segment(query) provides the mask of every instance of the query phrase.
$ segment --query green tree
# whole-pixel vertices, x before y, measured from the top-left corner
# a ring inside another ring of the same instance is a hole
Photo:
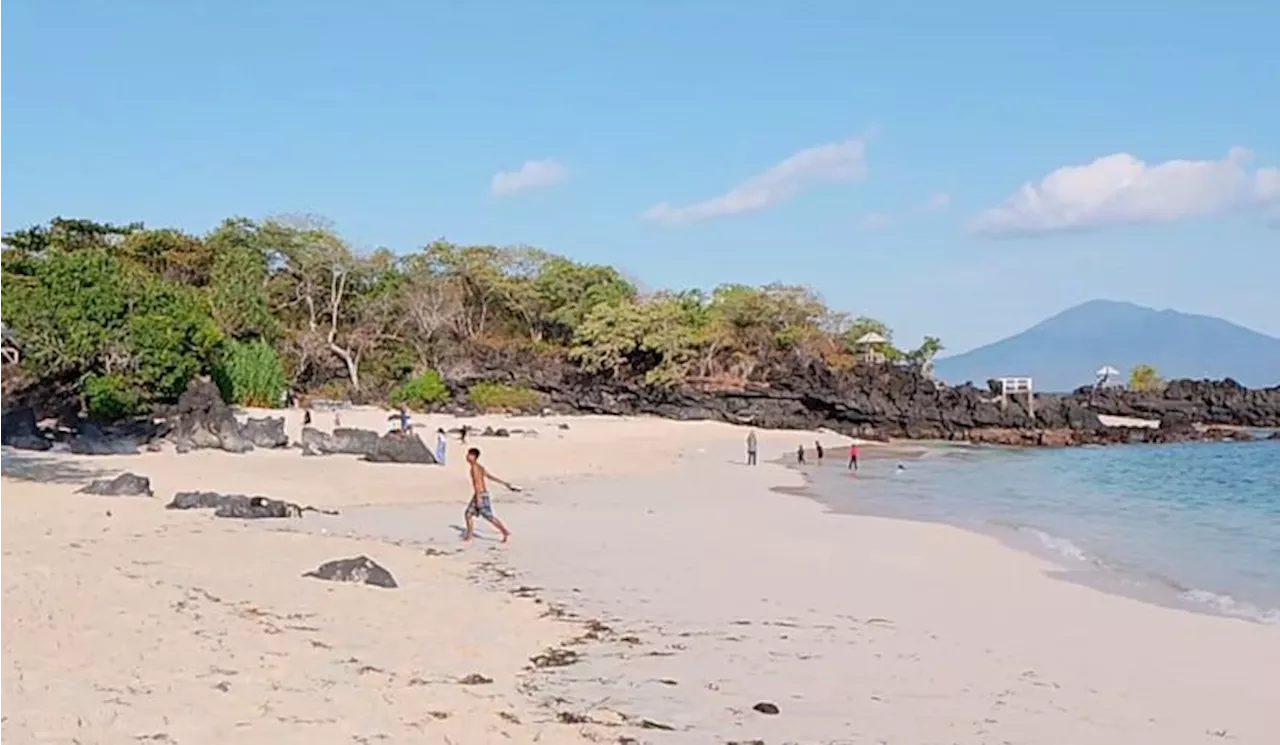
[[[220,342],[220,336],[196,290],[167,283],[121,262],[101,247],[78,250],[51,252],[29,264],[26,275],[4,274],[4,320],[23,343],[23,364],[39,375],[51,376],[69,373],[120,377],[121,386],[137,390],[144,401],[175,399],[192,376],[207,368]]]

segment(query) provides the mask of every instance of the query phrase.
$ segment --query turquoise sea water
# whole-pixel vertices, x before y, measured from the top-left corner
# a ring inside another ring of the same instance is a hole
[[[1280,624],[1280,441],[1246,443],[1202,443],[1171,445],[1018,450],[968,447],[940,447],[917,459],[866,461],[857,477],[851,477],[838,457],[805,469],[817,496],[836,510],[947,522],[995,534],[1023,548],[1050,556],[1063,565],[1067,577],[1152,601]]]

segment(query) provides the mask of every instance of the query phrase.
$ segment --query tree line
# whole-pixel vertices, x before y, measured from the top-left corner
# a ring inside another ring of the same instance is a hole
[[[72,380],[91,416],[119,417],[175,400],[194,375],[213,375],[229,399],[245,405],[278,405],[286,392],[430,406],[448,397],[445,379],[480,352],[514,349],[543,356],[601,377],[659,386],[768,383],[797,361],[820,361],[837,371],[857,365],[853,342],[870,331],[887,339],[878,351],[890,359],[924,364],[942,348],[935,337],[908,351],[892,345],[892,332],[883,322],[830,309],[811,289],[788,285],[725,285],[709,290],[643,292],[614,267],[579,262],[534,248],[458,245],[439,240],[402,256],[385,249],[357,252],[330,226],[316,219],[229,219],[202,237],[172,229],[58,218],[2,237],[3,321],[20,350],[20,364],[27,376]],[[526,403],[529,397],[509,386],[491,385],[472,394],[500,405]]]

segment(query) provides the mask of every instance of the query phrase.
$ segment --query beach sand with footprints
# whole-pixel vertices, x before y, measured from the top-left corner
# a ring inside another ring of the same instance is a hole
[[[537,433],[468,438],[492,472],[525,488],[520,494],[493,489],[495,510],[514,531],[512,543],[500,547],[483,521],[477,541],[458,541],[469,488],[462,447],[453,437],[445,466],[374,464],[348,456],[303,457],[294,449],[237,455],[211,451],[90,457],[5,450],[3,484],[3,736],[6,742],[111,743],[749,743],[1268,743],[1280,729],[1280,628],[1159,607],[1055,579],[1056,566],[985,537],[948,526],[833,514],[805,496],[803,475],[774,462],[821,438],[831,458],[844,458],[847,440],[831,433],[759,432],[761,465],[743,466],[745,429],[716,423],[597,417],[455,418],[417,415],[415,425],[431,446],[435,428],[502,426]],[[245,521],[163,508],[176,492],[200,490],[261,495],[340,513]],[[395,576],[396,588],[328,582],[302,575],[331,560],[367,556]],[[150,478],[155,497],[100,497],[76,493],[86,482],[128,471]],[[388,411],[349,409],[342,424],[385,431]],[[907,458],[919,446],[866,445],[864,457]],[[289,437],[298,439],[301,414],[288,411]]]

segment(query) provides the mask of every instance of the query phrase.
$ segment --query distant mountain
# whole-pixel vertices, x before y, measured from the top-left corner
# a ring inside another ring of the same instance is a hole
[[[936,376],[949,383],[972,381],[980,386],[992,377],[1031,376],[1038,391],[1068,391],[1094,382],[1094,372],[1104,365],[1115,366],[1125,379],[1133,365],[1152,364],[1163,378],[1232,378],[1249,387],[1264,387],[1280,384],[1280,340],[1218,318],[1149,308],[1126,302],[1094,300],[1068,309],[1020,333],[969,352],[936,360]]]

